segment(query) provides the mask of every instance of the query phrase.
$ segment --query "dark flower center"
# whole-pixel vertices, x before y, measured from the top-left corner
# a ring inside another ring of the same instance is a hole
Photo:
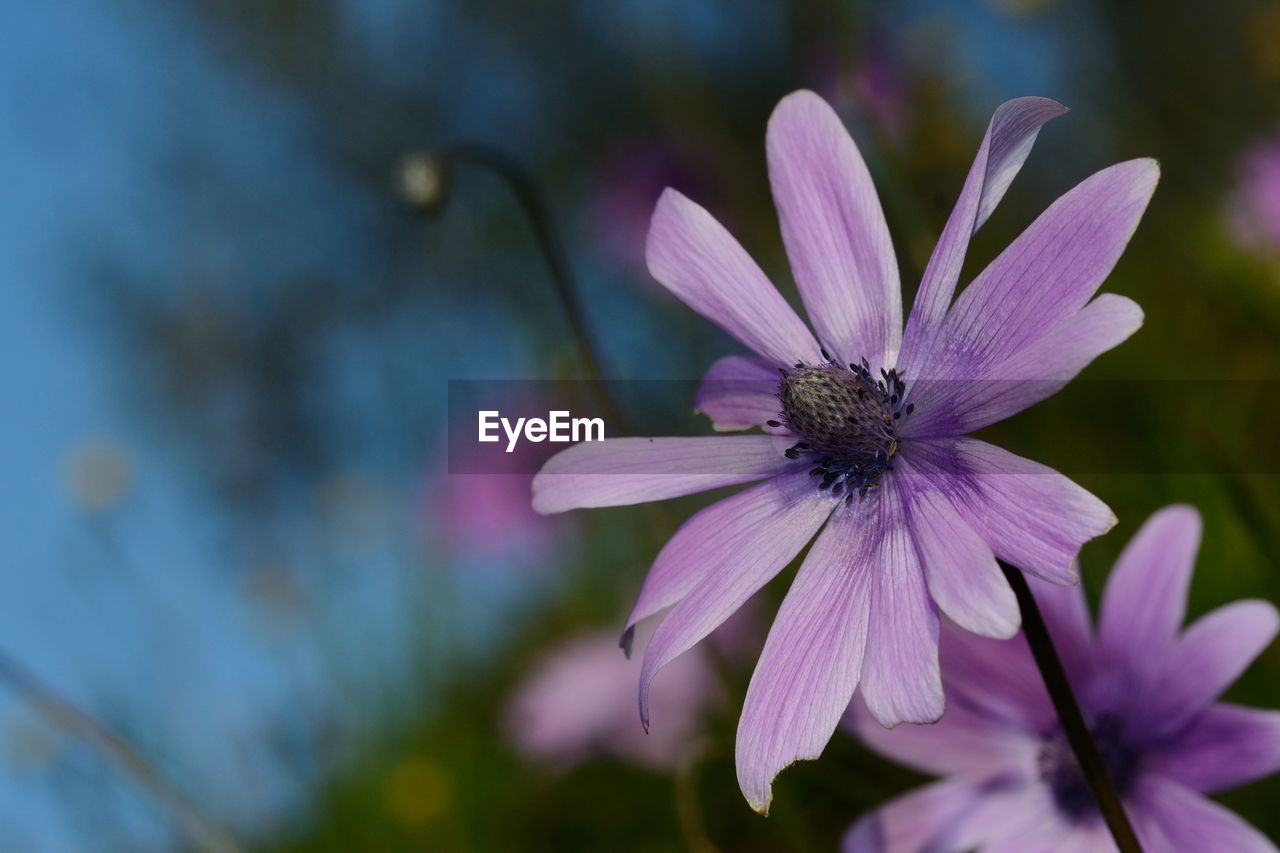
[[[1044,738],[1038,757],[1038,767],[1042,781],[1049,786],[1059,811],[1072,821],[1097,813],[1097,805],[1091,790],[1064,735],[1058,730]],[[1131,791],[1140,769],[1140,754],[1125,741],[1123,720],[1114,715],[1104,713],[1089,728],[1117,795],[1123,798]]]
[[[900,447],[898,430],[914,407],[903,403],[905,384],[894,370],[882,370],[879,379],[874,378],[865,359],[861,364],[828,363],[816,366],[797,364],[792,370],[782,369],[778,391],[782,421],[770,421],[770,426],[784,425],[801,440],[785,452],[789,459],[808,458],[814,464],[809,474],[821,478],[818,489],[830,489],[834,495],[847,493],[847,500],[864,495],[877,486],[881,476],[892,468],[892,462]]]

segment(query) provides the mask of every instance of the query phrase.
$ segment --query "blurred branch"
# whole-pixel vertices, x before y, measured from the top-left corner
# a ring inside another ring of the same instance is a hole
[[[52,689],[20,663],[0,650],[0,681],[6,684],[19,696],[28,702],[43,716],[66,733],[88,745],[107,761],[131,777],[174,810],[184,832],[196,847],[216,853],[235,853],[242,848],[206,814],[170,779],[125,739]]]
[[[600,349],[589,327],[582,305],[579,288],[573,275],[559,234],[556,229],[543,193],[530,172],[515,158],[496,148],[483,143],[461,142],[443,149],[441,155],[445,168],[445,182],[453,164],[463,163],[481,167],[502,179],[513,193],[529,221],[547,266],[559,301],[576,342],[579,355],[589,380],[596,384],[606,415],[624,432],[618,407],[604,381],[600,366]]]

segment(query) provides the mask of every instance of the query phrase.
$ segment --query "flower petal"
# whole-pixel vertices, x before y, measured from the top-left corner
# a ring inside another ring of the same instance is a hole
[[[950,500],[959,513],[1001,560],[1060,586],[1077,582],[1074,560],[1084,542],[1110,530],[1116,520],[1110,509],[1097,498],[1056,471],[974,438],[912,440],[904,443],[900,454]]]
[[[1148,730],[1154,738],[1176,731],[1202,711],[1228,687],[1271,642],[1280,628],[1280,615],[1271,603],[1259,600],[1243,600],[1224,606],[1198,619],[1162,658],[1154,685],[1140,705],[1150,721]]]
[[[869,710],[883,725],[891,727],[903,722],[932,723],[941,716],[945,707],[938,661],[939,623],[936,609],[928,593],[920,561],[905,521],[901,499],[888,482],[880,491],[883,533],[872,559],[876,566],[872,594],[872,608],[860,690]]]
[[[1022,733],[1033,737],[1055,724],[1056,715],[1024,636],[1020,634],[1009,640],[995,640],[982,637],[947,623],[941,632],[940,653],[949,707],[963,707],[975,716],[998,723],[1011,735]]]
[[[1201,539],[1202,525],[1199,513],[1191,506],[1175,505],[1159,510],[1147,520],[1124,549],[1110,575],[1101,604],[1099,624],[1099,640],[1103,654],[1139,665],[1144,660],[1155,660],[1174,643],[1185,616],[1187,593]]]
[[[866,639],[872,572],[879,568],[871,562],[880,533],[876,509],[863,504],[838,509],[810,550],[780,608],[751,679],[738,727],[735,753],[739,784],[751,808],[766,815],[772,798],[773,777],[796,760],[813,760],[821,754],[845,711],[858,682]]]
[[[1066,107],[1050,99],[1026,97],[1005,102],[995,110],[959,197],[927,265],[907,323],[899,366],[904,375],[915,376],[920,366],[928,359],[954,294],[970,239],[998,204],[1028,156],[1043,124],[1067,111]]]
[[[1153,774],[1144,776],[1135,798],[1137,805],[1129,810],[1141,843],[1146,850],[1175,850],[1190,853],[1217,853],[1222,850],[1237,853],[1274,853],[1276,848],[1264,835],[1233,812],[1176,782],[1165,780]]]
[[[843,721],[873,751],[895,762],[932,775],[962,774],[970,777],[998,773],[1012,767],[1033,766],[1039,747],[1038,735],[1008,725],[1005,721],[988,716],[951,694],[952,675],[944,667],[944,684],[948,688],[946,713],[932,725],[901,725],[888,730],[870,714],[861,696],[855,696]],[[943,628],[942,640],[943,662],[946,663],[947,628]]]
[[[1149,753],[1146,760],[1151,769],[1203,793],[1213,793],[1235,787],[1280,771],[1280,711],[1262,710],[1222,703],[1211,706],[1187,729],[1161,748]]]
[[[717,360],[706,373],[695,395],[695,411],[709,417],[717,431],[733,431],[761,425],[767,432],[785,432],[785,427],[773,428],[767,426],[767,421],[779,419],[780,404],[778,396],[779,376],[777,369],[762,359],[739,356],[727,356]]]
[[[1005,419],[1055,394],[1099,355],[1113,348],[1133,334],[1143,323],[1143,311],[1133,300],[1113,294],[1102,294],[1029,346],[975,379],[936,379],[917,383],[911,398],[919,413],[907,421],[903,436],[955,435],[968,433]]]
[[[810,513],[829,513],[831,501],[817,491],[810,480],[793,476],[782,476],[754,486],[704,508],[686,520],[662,548],[648,574],[626,625],[628,633],[640,621],[675,604],[716,571],[732,573],[744,555],[753,555],[788,539],[772,527],[792,517],[807,518]],[[629,652],[629,637],[624,635],[624,648]]]
[[[944,780],[911,791],[886,803],[860,819],[846,834],[841,844],[842,853],[914,853],[920,851],[967,849],[973,845],[962,842],[972,834],[965,829],[984,795],[977,786],[964,781]]]
[[[680,559],[672,559],[678,576],[696,573],[696,582],[659,624],[646,650],[640,678],[640,709],[642,721],[648,725],[648,688],[658,670],[709,634],[791,561],[816,534],[838,501],[815,489],[811,478],[804,474],[788,474],[757,487],[762,501],[771,502],[774,508],[771,514],[758,507],[751,513],[751,527],[745,515],[733,529],[738,535],[720,535],[718,547],[709,547],[709,540],[684,552]],[[646,604],[644,592],[635,612],[652,608],[658,599],[669,600],[671,588],[660,597],[656,590]],[[691,557],[704,561],[695,566]],[[687,579],[671,585],[685,586]]]
[[[936,491],[922,489],[909,505],[909,522],[914,541],[924,568],[930,594],[942,612],[962,628],[984,636],[1006,639],[1018,632],[1021,620],[1017,601],[990,548],[962,519],[946,498]]]
[[[626,437],[579,443],[549,459],[533,480],[533,508],[541,513],[554,513],[579,508],[627,505],[665,499],[758,480],[781,472],[790,464],[783,454],[790,443],[785,438],[762,435],[650,438]]]
[[[651,223],[645,252],[650,273],[682,301],[754,351],[780,365],[790,365],[798,360],[821,361],[819,348],[811,333],[744,249],[706,210],[671,188],[660,196]]]
[[[1068,317],[1083,307],[1093,296],[1122,253],[1150,199],[1160,172],[1154,160],[1142,159],[1118,164],[1100,171],[1058,199],[962,292],[947,316],[931,358],[917,374],[923,379],[970,379],[982,377],[990,369],[1034,343]]]
[[[812,91],[798,91],[784,98],[775,109],[767,130],[767,151],[770,180],[791,267],[808,315],[821,340],[845,363],[866,357],[876,368],[887,365],[899,346],[901,331],[901,292],[894,250],[873,182],[854,142],[831,107]]]

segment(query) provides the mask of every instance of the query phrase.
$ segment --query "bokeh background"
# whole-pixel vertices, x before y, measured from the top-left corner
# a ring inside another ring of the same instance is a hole
[[[216,839],[200,822],[213,823],[245,849],[278,851],[427,850],[827,851],[858,814],[919,781],[838,733],[823,760],[786,771],[767,821],[750,813],[733,780],[732,733],[751,664],[787,575],[750,611],[665,675],[668,711],[645,740],[634,712],[635,670],[611,646],[650,561],[677,521],[709,498],[543,519],[528,511],[528,475],[447,476],[448,379],[574,379],[584,367],[527,221],[505,185],[483,170],[459,165],[445,187],[404,159],[464,139],[500,146],[537,177],[566,246],[606,377],[689,380],[735,344],[666,295],[643,270],[646,219],[662,186],[675,185],[719,215],[793,298],[763,164],[764,123],[779,97],[804,85],[825,94],[849,124],[878,183],[910,294],[997,103],[1025,93],[1055,97],[1075,111],[1047,128],[1021,176],[970,252],[974,272],[1052,199],[1094,170],[1139,155],[1161,159],[1164,179],[1136,239],[1104,289],[1135,297],[1148,316],[1140,334],[1087,370],[1089,379],[1236,381],[1280,379],[1280,7],[1273,3],[1063,2],[534,2],[482,0],[63,0],[8,5],[0,38],[0,342],[3,568],[0,572],[0,851],[192,849]],[[1004,447],[1067,468],[1116,510],[1121,524],[1082,553],[1085,585],[1094,599],[1120,546],[1154,508],[1179,500],[1197,505],[1207,521],[1190,613],[1248,596],[1280,600],[1280,498],[1272,435],[1229,393],[1202,404],[1176,382],[1119,410],[1083,385],[989,432]],[[684,397],[623,399],[628,422],[664,434],[706,433]],[[1280,780],[1269,779],[1222,798],[1274,838],[1280,838]],[[1280,707],[1280,648],[1272,647],[1227,697]],[[187,795],[183,800],[128,760],[136,753]]]

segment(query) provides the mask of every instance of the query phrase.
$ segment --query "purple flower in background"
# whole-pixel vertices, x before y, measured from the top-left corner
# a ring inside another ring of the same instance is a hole
[[[1247,248],[1257,251],[1280,252],[1280,137],[1252,146],[1239,161],[1236,188],[1231,197],[1228,208],[1229,225],[1238,242]]]
[[[668,675],[654,686],[651,702],[667,723],[648,736],[634,722],[635,684],[638,665],[620,665],[616,633],[596,633],[576,637],[548,653],[516,691],[507,708],[504,725],[509,739],[524,756],[563,771],[602,754],[652,769],[669,770],[690,755],[700,735],[705,714],[723,700],[723,694],[710,660],[701,647],[671,664]],[[740,657],[744,648],[750,646],[754,621],[746,608],[711,636],[719,653],[729,659]]]
[[[1096,634],[1081,590],[1031,582],[1108,772],[1144,847],[1151,851],[1272,851],[1275,847],[1239,817],[1204,797],[1280,770],[1280,714],[1213,701],[1274,638],[1279,623],[1275,607],[1263,601],[1240,601],[1211,612],[1182,631],[1187,591],[1200,538],[1200,516],[1190,507],[1173,506],[1154,514],[1129,544],[1116,565],[1105,591]],[[938,724],[882,729],[856,701],[848,719],[868,744],[883,755],[944,779],[900,797],[858,822],[844,839],[846,853],[934,850],[1103,851],[1115,848],[1060,727],[1025,640],[997,641],[973,636],[946,625],[942,637],[943,674],[950,702]]]
[[[777,615],[750,683],[738,729],[736,756],[740,786],[754,809],[768,811],[773,777],[790,763],[820,755],[857,688],[882,724],[935,721],[945,708],[938,662],[939,609],[966,629],[994,637],[1012,637],[1021,623],[1016,601],[995,557],[1056,584],[1076,583],[1073,561],[1083,542],[1108,530],[1115,520],[1107,506],[1062,475],[964,434],[1003,419],[1054,393],[1096,356],[1127,338],[1141,324],[1141,310],[1127,298],[1095,294],[1130,238],[1159,178],[1154,160],[1130,160],[1096,173],[1055,202],[952,302],[968,242],[1006,191],[1043,124],[1066,110],[1054,101],[1024,97],[998,107],[927,269],[904,332],[896,260],[874,187],[858,150],[830,106],[809,91],[787,96],[773,113],[767,135],[769,173],[790,264],[817,339],[741,247],[708,212],[673,190],[662,195],[653,216],[647,249],[648,269],[666,288],[757,353],[723,358],[711,367],[695,403],[722,430],[762,424],[768,434],[682,438],[621,438],[577,445],[551,459],[534,480],[534,507],[543,512],[635,503],[764,480],[692,516],[663,548],[645,582],[628,624],[670,608],[646,649],[640,680],[641,717],[649,721],[648,689],[656,672],[702,639],[815,540]]]

